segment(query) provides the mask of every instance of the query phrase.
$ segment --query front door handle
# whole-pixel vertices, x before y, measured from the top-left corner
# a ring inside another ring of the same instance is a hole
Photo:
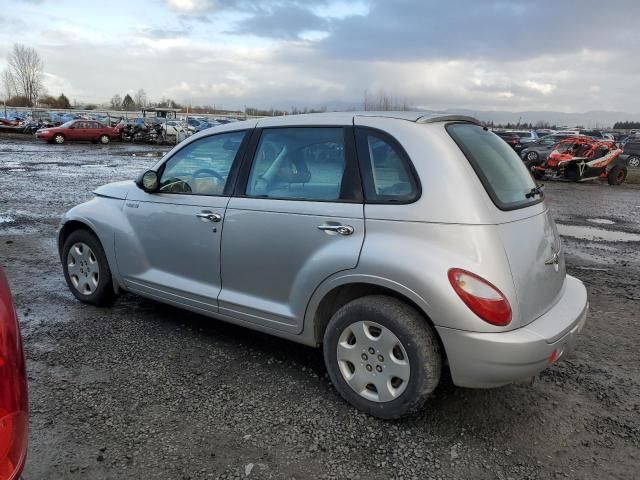
[[[354,227],[347,225],[338,225],[324,224],[317,226],[318,229],[325,232],[329,234],[334,233],[346,236],[350,235],[354,233]]]
[[[198,213],[195,215],[199,218],[204,221],[216,222],[220,222],[222,218],[223,217],[219,214],[216,213],[205,211]]]

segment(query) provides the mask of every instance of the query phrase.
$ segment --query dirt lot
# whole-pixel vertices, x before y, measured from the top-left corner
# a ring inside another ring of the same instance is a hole
[[[399,422],[382,422],[355,411],[338,397],[328,380],[319,351],[229,325],[129,295],[122,296],[114,308],[100,309],[78,303],[66,288],[56,252],[55,231],[62,212],[91,196],[92,188],[111,181],[130,178],[156,161],[157,152],[143,146],[48,145],[0,138],[0,263],[5,267],[13,287],[24,336],[30,386],[31,436],[25,479],[124,478],[202,479],[207,478],[315,478],[494,479],[599,478],[637,479],[640,471],[640,324],[640,185],[612,187],[602,183],[547,184],[547,197],[563,232],[569,272],[583,280],[590,291],[591,313],[576,352],[544,372],[533,386],[515,385],[486,391],[455,388],[445,381],[421,414]]]

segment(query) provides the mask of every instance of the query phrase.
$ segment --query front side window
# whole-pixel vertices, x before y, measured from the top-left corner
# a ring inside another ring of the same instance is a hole
[[[404,151],[394,140],[379,132],[367,129],[357,129],[357,147],[364,178],[364,185],[366,200],[376,202],[409,202],[415,200],[418,195],[418,189],[416,180],[410,165],[408,157]]]
[[[531,175],[516,152],[497,136],[481,126],[467,123],[453,123],[446,126],[447,130],[466,156],[494,203],[502,210],[511,210],[528,206],[540,202],[542,197],[532,193],[532,189],[536,186]]]
[[[265,129],[262,133],[253,162],[246,190],[246,196],[285,199],[293,199],[317,201],[336,201],[340,199],[346,164],[344,133],[342,128],[329,127],[305,128],[281,128]]]
[[[166,162],[160,180],[160,192],[199,195],[222,195],[234,160],[239,150],[246,133],[245,131],[238,131],[206,137],[193,142],[181,149]]]

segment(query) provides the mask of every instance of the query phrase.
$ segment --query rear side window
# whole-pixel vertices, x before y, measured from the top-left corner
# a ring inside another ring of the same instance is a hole
[[[419,195],[419,188],[407,154],[393,138],[382,132],[375,130],[363,128],[358,128],[356,132],[357,150],[363,175],[365,195],[367,202],[380,203],[408,203],[416,200]]]
[[[255,155],[246,190],[246,196],[282,199],[292,199],[314,201],[336,201],[340,199],[343,180],[346,168],[344,129],[340,127],[295,127],[293,128],[271,128],[263,130]]]
[[[531,196],[530,192],[536,187],[532,177],[515,151],[493,133],[478,125],[459,123],[453,123],[446,126],[449,133],[468,159],[496,206],[503,210],[512,210],[532,205],[542,201],[541,195]]]

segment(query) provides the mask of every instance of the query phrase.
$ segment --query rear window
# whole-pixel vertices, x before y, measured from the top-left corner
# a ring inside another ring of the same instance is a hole
[[[535,182],[522,161],[512,148],[491,132],[481,126],[463,123],[453,123],[446,126],[449,133],[468,159],[489,195],[498,208],[505,210],[510,210],[527,207],[542,201],[541,195],[526,197],[536,186]]]

